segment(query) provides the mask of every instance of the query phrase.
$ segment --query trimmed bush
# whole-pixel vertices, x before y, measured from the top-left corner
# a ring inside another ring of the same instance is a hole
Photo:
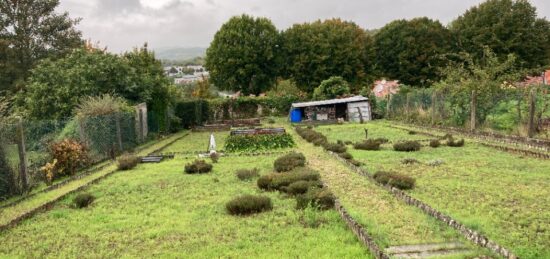
[[[464,139],[458,140],[460,141],[456,141],[452,138],[449,138],[447,142],[447,145],[450,147],[463,147],[465,143]]]
[[[272,210],[273,206],[270,198],[265,196],[246,195],[242,195],[237,197],[230,201],[226,203],[226,209],[229,214],[234,215],[247,215]]]
[[[318,132],[314,131],[312,127],[308,126],[307,128],[299,127],[296,128],[297,133],[308,142],[312,143],[317,146],[323,145],[328,142],[327,137],[322,134]]]
[[[141,159],[140,157],[130,154],[124,154],[117,159],[117,165],[119,170],[129,170],[134,168],[140,163]]]
[[[92,195],[87,193],[80,193],[82,194],[78,194],[73,200],[73,202],[77,209],[78,208],[84,208],[89,206],[95,199],[96,198]]]
[[[259,176],[259,169],[255,168],[253,169],[241,169],[236,172],[236,176],[241,180],[249,180],[253,178],[255,178]]]
[[[211,171],[213,167],[212,165],[207,163],[203,160],[196,160],[192,163],[186,164],[185,167],[185,172],[189,174],[196,174],[207,173]]]
[[[418,133],[415,131],[411,130],[407,133],[410,135],[415,135]]]
[[[344,144],[348,145],[352,145],[353,143],[354,142],[347,140],[349,141],[345,141]]]
[[[381,144],[384,144],[389,142],[390,141],[386,138],[380,137],[381,138],[372,139],[375,141]]]
[[[328,151],[330,151],[336,153],[341,153],[346,152],[347,148],[344,144],[334,143],[325,143],[323,146],[324,149]]]
[[[309,181],[301,180],[290,184],[288,187],[284,188],[284,191],[289,194],[294,195],[304,194],[311,188],[318,188],[322,187],[322,186],[321,182],[317,181]]]
[[[267,190],[282,190],[286,187],[295,182],[303,180],[304,181],[316,181],[320,179],[319,173],[308,168],[298,168],[290,172],[282,174],[277,173],[273,173],[261,176],[258,180],[257,184],[260,189]]]
[[[352,159],[348,160],[348,161],[355,166],[359,166],[363,165],[363,163],[354,159]]]
[[[327,143],[328,143],[326,139],[324,138],[316,138],[318,139],[314,139],[312,142],[312,144],[314,144],[316,146],[322,146],[326,144]]]
[[[328,209],[334,208],[335,198],[334,194],[326,188],[311,188],[304,194],[296,196],[297,206],[298,209],[303,209],[311,205],[318,208],[323,210]]]
[[[436,139],[432,140],[431,140],[429,144],[431,146],[429,147],[436,148],[440,146],[440,141]]]
[[[360,150],[380,150],[380,147],[381,143],[375,140],[365,140],[365,141],[357,143],[354,146],[355,149]]]
[[[403,190],[411,189],[414,188],[415,184],[415,179],[411,177],[407,176],[394,172],[378,171],[380,172],[375,173],[373,177],[378,182],[384,185],[389,185],[396,188]]]
[[[300,153],[293,152],[282,156],[278,158],[274,161],[274,167],[277,172],[287,172],[292,170],[297,167],[301,167],[305,166],[305,164],[306,160],[304,155]]]
[[[408,152],[419,151],[421,147],[420,143],[417,141],[406,141],[402,142],[396,143],[392,146],[395,151]]]
[[[342,152],[344,153],[338,153],[339,156],[344,159],[348,160],[353,159],[353,157],[350,153],[346,152]]]

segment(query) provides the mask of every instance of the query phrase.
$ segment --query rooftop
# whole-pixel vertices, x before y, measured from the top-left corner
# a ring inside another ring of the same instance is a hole
[[[363,96],[354,96],[352,97],[337,99],[325,100],[297,103],[293,103],[292,106],[294,108],[299,108],[315,106],[328,105],[345,103],[358,102],[366,101],[369,99]]]

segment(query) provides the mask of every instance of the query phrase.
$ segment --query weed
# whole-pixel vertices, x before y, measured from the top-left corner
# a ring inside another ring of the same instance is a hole
[[[242,195],[237,197],[230,201],[226,203],[226,209],[230,215],[247,215],[272,210],[273,206],[270,198],[265,196],[246,195]]]
[[[393,149],[396,151],[407,152],[411,152],[420,150],[421,146],[419,142],[417,141],[405,141],[403,142],[396,143],[393,145]]]
[[[287,172],[292,170],[297,167],[301,167],[305,166],[306,159],[304,155],[300,153],[293,152],[282,156],[276,159],[274,163],[274,167],[277,172]]]
[[[77,209],[78,208],[84,208],[89,206],[95,199],[96,198],[92,195],[87,193],[80,193],[82,194],[78,194],[73,200],[73,202]]]
[[[124,154],[117,159],[117,165],[119,170],[129,170],[134,168],[140,163],[141,159],[140,157],[134,155],[128,154]]]
[[[257,168],[253,168],[255,169],[241,169],[236,172],[236,176],[241,180],[249,180],[253,178],[255,178],[259,176],[259,169]]]
[[[380,147],[381,143],[377,141],[373,140],[365,140],[365,141],[357,143],[354,146],[355,149],[362,150],[380,150]]]
[[[185,172],[189,174],[196,174],[207,173],[211,171],[213,167],[212,165],[207,163],[203,160],[196,160],[192,163],[186,164],[185,167]]]

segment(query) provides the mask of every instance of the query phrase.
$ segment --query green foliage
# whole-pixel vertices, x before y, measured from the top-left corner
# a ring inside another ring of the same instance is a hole
[[[279,50],[280,40],[280,36],[278,31],[268,18],[256,18],[246,15],[233,17],[221,27],[219,31],[215,34],[214,39],[207,50],[206,66],[210,72],[210,76],[213,83],[221,89],[227,90],[240,91],[245,95],[252,94],[259,94],[269,89],[274,82],[279,70],[280,58]]]
[[[89,156],[87,147],[75,140],[70,139],[66,139],[59,142],[55,142],[51,143],[49,149],[50,155],[56,165],[54,170],[55,172],[54,178],[58,176],[67,175],[74,175],[77,170],[88,164],[89,160]]]
[[[124,154],[118,158],[117,161],[117,165],[119,170],[130,170],[134,168],[140,163],[141,159],[140,157],[135,155],[129,154]]]
[[[275,97],[292,96],[300,98],[304,98],[308,95],[306,93],[302,91],[297,87],[296,83],[291,80],[278,80],[277,84],[265,94],[269,97]]]
[[[272,210],[273,206],[270,198],[265,196],[246,195],[242,195],[235,198],[227,203],[226,204],[226,209],[230,215],[246,215],[268,211]]]
[[[237,170],[236,174],[237,178],[243,181],[249,180],[255,178],[259,176],[259,169],[257,168],[253,168],[255,169],[243,169]]]
[[[302,181],[319,181],[320,177],[319,173],[308,168],[302,167],[294,169],[293,171],[283,173],[273,173],[261,176],[258,180],[257,184],[260,189],[267,190],[278,190],[283,191],[291,184],[295,182]]]
[[[87,96],[83,98],[80,102],[80,104],[76,107],[75,112],[77,116],[81,118],[98,116],[103,115],[107,115],[124,111],[131,111],[131,107],[128,105],[124,99],[107,94],[95,97],[96,96]]]
[[[57,13],[60,0],[24,0],[22,1],[0,1],[0,90],[24,90],[24,82],[29,75],[30,71],[41,59],[50,58],[55,59],[63,56],[73,49],[83,45],[81,38],[81,32],[76,29],[79,19],[71,19],[68,13]]]
[[[323,145],[328,142],[327,138],[322,134],[312,129],[308,128],[301,127],[297,127],[296,130],[298,134],[299,135],[307,141],[317,146]]]
[[[414,158],[405,158],[401,160],[401,163],[406,165],[417,164],[421,162]]]
[[[190,174],[198,174],[207,173],[211,171],[213,167],[212,165],[207,163],[203,160],[195,160],[194,162],[186,164],[184,168],[185,173]]]
[[[447,145],[450,147],[463,147],[465,143],[464,139],[463,139],[456,141],[452,138],[449,138],[447,141]]]
[[[292,170],[296,168],[297,167],[304,167],[306,162],[306,159],[304,155],[300,153],[292,152],[277,158],[274,162],[274,167],[277,172],[287,172]]]
[[[95,199],[95,198],[92,194],[86,193],[80,193],[82,194],[78,194],[73,200],[73,202],[76,207],[77,208],[81,209],[89,206]]]
[[[334,208],[336,198],[332,192],[326,188],[311,188],[304,194],[296,197],[297,203],[297,208],[302,209],[309,207],[307,206],[312,206],[322,210],[330,209]]]
[[[432,140],[431,140],[429,144],[430,147],[435,148],[439,147],[440,145],[440,141],[436,139]]]
[[[438,81],[438,69],[442,68],[445,64],[445,59],[441,56],[450,51],[451,41],[451,36],[447,29],[438,21],[424,17],[410,20],[396,20],[384,26],[374,37],[374,45],[376,52],[377,68],[382,76],[392,79],[398,79],[403,83],[415,86],[426,86],[434,82]]]
[[[350,153],[346,152],[342,152],[344,153],[338,153],[339,156],[344,159],[348,160],[353,159],[353,157]]]
[[[244,135],[232,135],[228,136],[225,142],[225,151],[232,152],[244,151],[249,152],[278,149],[292,147],[295,145],[294,141],[290,134],[285,133],[283,134],[266,134]]]
[[[389,185],[396,188],[403,190],[406,190],[414,188],[415,184],[415,179],[411,177],[397,173],[393,172],[378,171],[380,172],[375,173],[373,177],[378,182],[384,185]]]
[[[474,60],[481,60],[485,59],[484,47],[487,47],[495,52],[496,56],[504,60],[508,55],[513,54],[517,57],[519,62],[523,67],[530,68],[537,68],[550,63],[550,46],[548,43],[550,39],[550,22],[544,18],[539,18],[536,8],[528,1],[502,0],[488,0],[478,6],[472,7],[456,20],[452,22],[450,28],[453,33],[457,38],[458,46],[459,50],[469,53],[474,57]]]
[[[420,143],[417,141],[404,141],[396,143],[392,146],[395,151],[408,152],[419,151],[421,147]]]
[[[328,151],[330,151],[336,153],[342,153],[346,152],[347,148],[344,144],[332,143],[325,143],[323,146],[324,149]]]
[[[203,125],[209,118],[210,113],[209,106],[208,102],[204,100],[191,100],[187,101],[183,101],[177,102],[174,108],[175,116],[181,120],[181,126],[185,128],[189,128],[194,126]]]
[[[297,195],[304,194],[311,188],[315,188],[322,187],[321,183],[318,181],[307,181],[301,180],[290,184],[289,186],[284,189],[285,192],[291,195]]]
[[[4,147],[0,147],[0,199],[6,198],[10,196],[15,194],[17,185],[16,182],[14,172],[10,166],[8,162]]]
[[[380,148],[381,142],[376,140],[368,139],[366,141],[360,142],[354,144],[354,148],[360,150],[380,150]]]
[[[328,79],[322,81],[320,85],[314,90],[313,95],[313,100],[321,100],[332,99],[345,96],[350,94],[350,89],[348,84],[342,77],[338,76],[333,76]]]
[[[284,58],[286,65],[283,72],[284,76],[292,79],[303,92],[313,93],[315,87],[319,86],[323,80],[336,75],[342,76],[346,81],[350,82],[355,90],[362,83],[368,79],[368,75],[373,73],[371,69],[373,57],[372,39],[366,32],[354,23],[335,19],[317,21],[312,23],[296,24],[282,33],[283,42],[282,47]]]

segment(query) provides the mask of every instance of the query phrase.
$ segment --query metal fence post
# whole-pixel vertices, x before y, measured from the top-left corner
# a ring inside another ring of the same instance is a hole
[[[123,151],[122,137],[120,121],[120,115],[121,114],[117,113],[115,115],[115,121],[116,129],[117,139],[120,153],[121,152]]]
[[[29,183],[28,182],[28,165],[26,153],[25,142],[24,129],[23,124],[23,120],[20,116],[18,119],[17,128],[17,141],[19,160],[20,180],[22,185],[23,191],[27,191]]]

